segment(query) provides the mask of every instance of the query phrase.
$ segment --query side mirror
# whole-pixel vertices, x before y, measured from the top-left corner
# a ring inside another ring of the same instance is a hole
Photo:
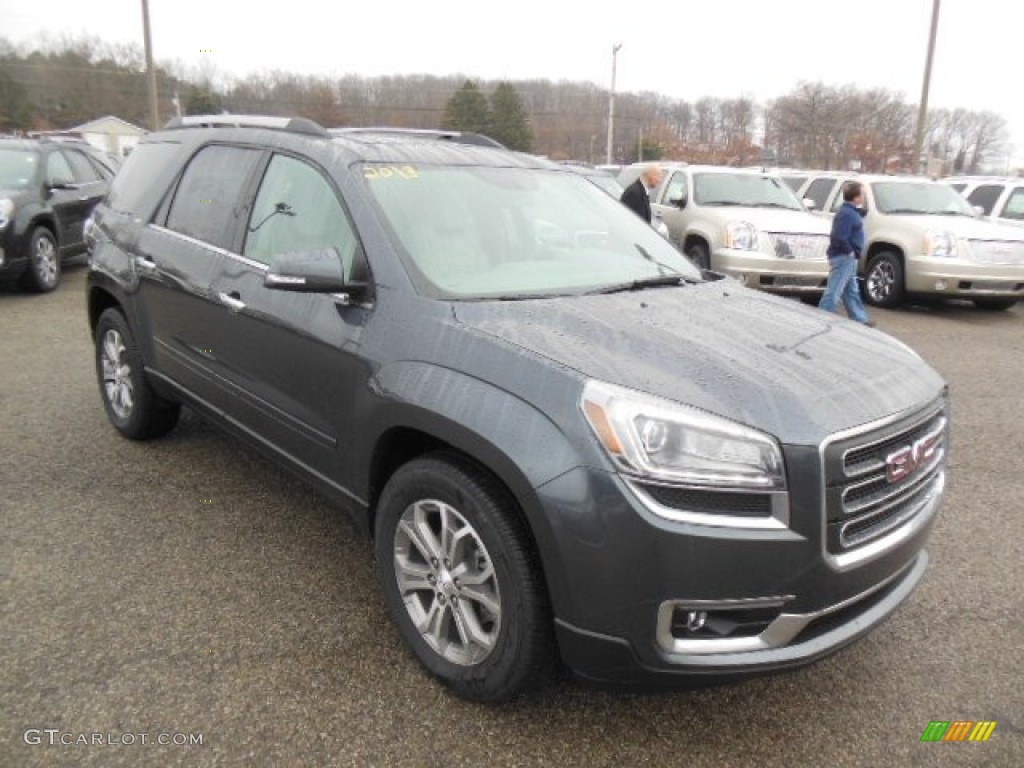
[[[802,200],[805,207],[809,210],[814,210],[817,206],[816,202],[811,198],[805,196]]]
[[[977,217],[982,218],[986,216],[985,209],[981,206],[975,205],[971,207]]]
[[[274,257],[264,280],[264,286],[269,289],[309,293],[353,293],[366,287],[365,283],[346,282],[341,258],[335,248],[329,247],[323,249],[285,253]]]
[[[669,205],[673,206],[679,209],[684,209],[687,204],[687,197],[679,197],[677,198],[673,198],[668,200]]]
[[[78,188],[74,183],[66,181],[49,181],[45,184],[48,190],[70,190]]]

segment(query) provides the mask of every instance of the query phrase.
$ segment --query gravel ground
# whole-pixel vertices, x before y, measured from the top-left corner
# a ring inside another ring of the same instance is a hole
[[[810,669],[714,689],[647,696],[619,694],[564,681],[510,705],[486,708],[457,701],[425,676],[400,644],[372,575],[370,546],[339,511],[287,475],[191,415],[166,440],[140,445],[121,439],[107,423],[96,389],[84,303],[85,268],[69,267],[59,291],[43,297],[0,291],[0,314],[6,339],[0,378],[0,766],[166,766],[170,765],[351,766],[844,766],[1024,766],[1024,551],[1020,518],[1024,505],[1024,307],[993,315],[955,304],[873,314],[881,328],[913,346],[951,382],[955,408],[951,488],[930,547],[934,561],[924,583],[892,619],[862,641]],[[998,720],[992,739],[984,744],[921,744],[920,733],[934,719]],[[147,734],[147,744],[49,746],[24,744],[29,727],[71,734]],[[202,735],[201,746],[154,745],[160,734]]]

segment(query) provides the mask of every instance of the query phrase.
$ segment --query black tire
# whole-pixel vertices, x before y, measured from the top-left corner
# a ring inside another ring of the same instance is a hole
[[[865,302],[871,305],[884,308],[894,308],[903,302],[905,295],[905,287],[904,270],[902,260],[897,253],[890,251],[884,251],[877,254],[869,260],[864,278],[863,291]]]
[[[703,242],[695,241],[685,248],[685,254],[698,269],[707,270],[711,270],[710,259],[710,254],[707,246]]]
[[[1019,301],[1015,299],[976,299],[972,301],[977,309],[987,311],[1006,311],[1015,306]]]
[[[21,287],[34,292],[41,293],[51,292],[59,285],[61,274],[61,260],[56,239],[50,230],[42,226],[38,226],[32,231],[28,243],[28,263],[20,281]]]
[[[493,702],[511,699],[550,675],[554,668],[553,626],[539,560],[532,548],[513,501],[502,485],[473,464],[457,456],[440,453],[416,459],[397,470],[386,485],[379,500],[375,525],[375,568],[390,611],[406,644],[428,672],[458,695],[472,701]],[[442,509],[456,511],[462,543],[438,554],[450,553],[451,561],[439,556],[433,566],[423,550],[438,550],[416,545],[406,524],[421,519],[433,533],[431,540],[419,539],[428,546],[438,544],[444,537],[439,534]],[[475,647],[464,640],[471,635],[460,630],[471,622],[490,642],[489,648]],[[430,616],[440,616],[436,633],[418,630],[412,614],[428,625]],[[498,611],[488,612],[467,590],[487,595]],[[494,577],[478,587],[459,582],[458,574],[475,581],[490,570]],[[409,573],[415,568],[420,572],[405,590],[399,585],[399,572]],[[441,638],[448,645],[442,652],[430,644]],[[465,570],[466,558],[474,564],[474,571]]]
[[[146,378],[141,358],[126,320],[118,309],[110,308],[102,313],[96,326],[95,341],[95,361],[101,396],[109,420],[122,435],[132,440],[146,440],[161,437],[175,427],[180,414],[180,404],[165,401],[154,392]]]

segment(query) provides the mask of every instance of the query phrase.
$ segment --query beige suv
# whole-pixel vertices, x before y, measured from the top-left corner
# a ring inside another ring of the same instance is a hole
[[[829,223],[809,213],[780,177],[757,170],[702,166],[663,165],[665,173],[661,183],[652,195],[652,214],[667,225],[671,239],[697,266],[730,275],[749,287],[782,294],[820,295],[827,282],[828,266],[826,257]],[[640,173],[641,166],[630,166],[619,178],[627,185]]]
[[[866,302],[887,308],[900,304],[908,294],[970,299],[981,309],[1006,310],[1024,296],[1024,229],[994,223],[981,217],[964,198],[949,186],[925,178],[822,173],[811,175],[797,194],[831,215],[842,203],[842,183],[855,179],[864,183],[867,212],[865,219],[866,248],[861,262]]]

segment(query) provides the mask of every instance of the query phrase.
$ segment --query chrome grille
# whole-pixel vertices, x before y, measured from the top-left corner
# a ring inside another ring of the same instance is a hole
[[[826,261],[826,254],[829,243],[829,236],[813,234],[767,233],[774,251],[779,258],[790,259],[801,261]]]
[[[928,409],[885,428],[834,443],[826,451],[826,548],[830,553],[839,555],[870,543],[910,521],[930,505],[943,488],[948,436],[948,421],[943,401]]]
[[[974,261],[985,264],[1002,265],[1019,265],[1024,264],[1024,242],[1006,241],[970,240],[971,251]]]

